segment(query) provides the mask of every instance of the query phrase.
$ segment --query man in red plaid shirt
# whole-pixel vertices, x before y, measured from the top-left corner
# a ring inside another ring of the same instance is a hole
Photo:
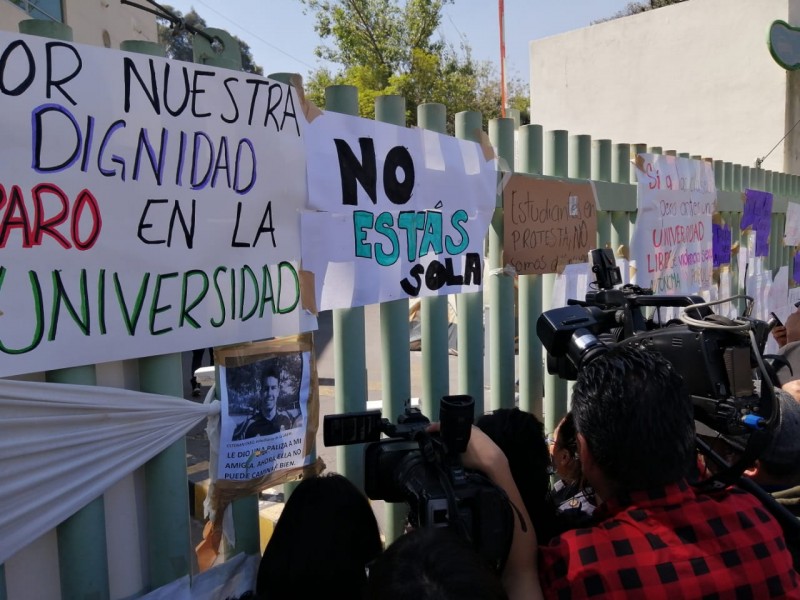
[[[572,408],[578,431],[579,455],[585,476],[603,502],[596,512],[597,526],[567,532],[539,549],[539,576],[545,598],[671,598],[800,598],[798,580],[780,526],[755,497],[733,486],[714,495],[697,493],[684,478],[696,456],[693,407],[680,378],[668,361],[656,353],[629,347],[616,347],[582,368],[573,390]]]

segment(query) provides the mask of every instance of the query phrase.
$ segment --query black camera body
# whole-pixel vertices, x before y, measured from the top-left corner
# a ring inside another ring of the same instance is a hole
[[[324,443],[329,446],[368,442],[364,453],[365,491],[370,499],[391,502],[407,502],[409,506],[409,524],[414,527],[450,527],[471,542],[487,562],[499,570],[504,563],[509,551],[514,527],[512,508],[504,492],[479,473],[464,469],[460,457],[468,443],[474,416],[474,401],[469,395],[443,396],[440,405],[440,434],[430,434],[426,431],[431,422],[417,408],[407,407],[395,424],[381,417],[380,411],[325,416],[323,425]],[[381,432],[389,437],[380,439]]]
[[[537,320],[537,334],[548,353],[547,362],[548,372],[566,379],[575,379],[580,368],[616,344],[634,345],[659,352],[668,360],[682,377],[693,402],[696,420],[725,435],[740,435],[748,433],[759,427],[769,415],[769,407],[765,407],[753,384],[753,370],[759,362],[748,332],[752,331],[757,342],[758,353],[762,354],[770,328],[769,324],[755,319],[739,318],[739,324],[746,322],[749,327],[735,327],[732,321],[714,314],[700,296],[673,296],[653,295],[651,290],[628,285],[617,288],[608,288],[620,278],[607,272],[616,268],[606,251],[599,255],[592,251],[593,269],[597,276],[596,291],[587,294],[585,301],[569,300],[566,307],[545,311]],[[643,309],[649,308],[683,307],[693,320],[711,323],[709,327],[693,326],[678,320],[663,323],[644,316]]]

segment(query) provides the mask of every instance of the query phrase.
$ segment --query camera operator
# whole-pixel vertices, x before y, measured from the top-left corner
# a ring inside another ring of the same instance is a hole
[[[771,332],[777,343],[780,349],[790,343],[800,341],[800,309],[789,315],[785,324],[775,326]]]
[[[579,457],[586,479],[603,501],[595,512],[597,526],[567,532],[540,549],[539,574],[546,597],[616,597],[654,595],[660,597],[800,597],[797,577],[779,525],[755,497],[732,486],[712,496],[699,493],[684,478],[695,458],[694,408],[679,376],[668,361],[659,354],[629,346],[617,346],[582,367],[573,390],[572,409],[577,429]]]
[[[776,371],[778,380],[783,390],[791,394],[796,400],[800,401],[800,341],[793,341],[780,348],[777,354],[789,364],[779,367]]]

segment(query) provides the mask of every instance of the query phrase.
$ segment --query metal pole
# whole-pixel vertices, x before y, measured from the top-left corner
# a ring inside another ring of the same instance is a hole
[[[367,375],[365,345],[365,316],[363,306],[333,310],[333,330],[335,373],[335,408],[337,413],[362,411],[366,409],[367,399]],[[363,447],[355,446],[340,446],[336,448],[337,470],[363,490],[364,480]],[[325,91],[326,109],[335,112],[352,115],[358,115],[358,90],[355,86],[340,85],[327,87]]]
[[[475,414],[482,414],[484,410],[484,349],[485,345],[483,291],[459,294],[457,298],[458,356],[460,393],[472,396],[475,403]],[[455,114],[455,122],[456,138],[478,141],[478,134],[482,129],[482,114],[477,111],[466,111]]]
[[[542,277],[538,275],[521,275],[518,280],[519,312],[519,409],[535,414],[538,418],[543,419],[543,347],[536,333],[536,322],[542,311]],[[541,125],[527,125],[519,127],[520,171],[531,174],[541,174],[543,167],[543,129]]]
[[[421,297],[420,306],[422,377],[422,411],[438,421],[439,399],[449,393],[449,306],[448,296]],[[427,103],[417,106],[417,119],[419,127],[441,133],[446,133],[446,108],[443,104]]]
[[[544,378],[544,421],[546,431],[552,432],[567,409],[567,383],[554,375],[547,374]],[[551,176],[568,177],[568,132],[564,129],[545,132],[545,164],[544,173]],[[543,274],[542,301],[543,312],[553,307],[552,298],[553,290],[557,275],[553,274]]]
[[[402,412],[405,403],[410,397],[409,307],[409,299],[399,299],[394,301],[382,303],[380,307],[381,338],[382,344],[382,373],[383,413],[393,420]],[[405,127],[405,98],[398,95],[388,95],[375,98],[375,120]],[[394,503],[386,503],[385,535],[387,545],[404,533],[404,517],[407,512],[402,504]]]
[[[491,405],[493,409],[502,408],[512,408],[515,404],[515,327],[514,276],[503,272],[503,254],[504,218],[502,189],[497,195],[495,208],[489,233],[489,251],[487,275],[485,281],[489,291],[490,342],[490,371]],[[514,121],[510,118],[489,120],[489,134],[491,142],[499,150],[499,157],[514,171]]]

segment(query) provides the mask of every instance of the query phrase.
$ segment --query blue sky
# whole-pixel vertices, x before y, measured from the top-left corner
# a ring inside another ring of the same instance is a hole
[[[168,0],[164,2],[185,13],[193,7],[206,21],[209,26],[224,29],[238,36],[250,45],[257,63],[264,67],[265,74],[282,71],[299,72],[304,76],[323,64],[312,53],[319,42],[313,28],[313,16],[303,14],[303,7],[299,0]],[[631,0],[505,0],[506,46],[506,67],[509,75],[528,82],[528,41],[587,26],[594,20],[607,17],[624,8]],[[499,63],[499,24],[497,0],[456,0],[454,4],[446,7],[439,33],[449,42],[457,46],[463,37],[472,48],[474,58]]]

